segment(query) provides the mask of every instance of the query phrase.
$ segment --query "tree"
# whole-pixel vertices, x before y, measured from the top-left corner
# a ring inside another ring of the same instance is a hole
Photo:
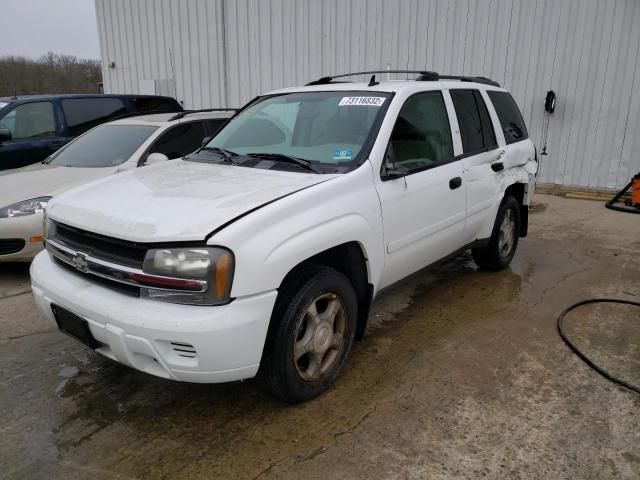
[[[85,59],[79,59],[75,56],[59,54],[49,52],[36,60],[15,56],[8,56],[0,57],[0,97],[5,96],[32,94],[61,93],[98,93],[98,84],[102,81],[101,66],[99,60]]]

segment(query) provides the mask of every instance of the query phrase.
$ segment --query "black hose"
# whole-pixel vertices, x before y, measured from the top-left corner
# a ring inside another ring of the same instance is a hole
[[[602,298],[600,299],[589,299],[578,302],[564,309],[560,314],[557,320],[557,327],[559,334],[563,340],[571,349],[577,355],[588,365],[604,377],[613,382],[639,394],[640,394],[640,387],[635,386],[615,377],[599,366],[592,361],[569,340],[563,329],[563,321],[567,313],[576,308],[583,305],[595,303],[611,303],[626,304],[640,307],[640,302],[621,299]]]

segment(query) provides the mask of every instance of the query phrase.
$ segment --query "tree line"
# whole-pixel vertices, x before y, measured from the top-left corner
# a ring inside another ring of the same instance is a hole
[[[75,56],[58,54],[50,52],[36,60],[18,56],[6,56],[0,57],[0,97],[7,96],[34,94],[61,93],[98,93],[98,85],[102,80],[100,60],[80,59]]]

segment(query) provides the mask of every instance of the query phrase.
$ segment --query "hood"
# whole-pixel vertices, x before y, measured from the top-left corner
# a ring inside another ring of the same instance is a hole
[[[47,214],[53,219],[88,231],[126,240],[145,243],[150,242],[201,241],[211,232],[241,215],[279,198],[337,176],[278,171],[177,160],[173,161],[137,169],[77,188],[58,197],[49,204]]]
[[[0,174],[0,208],[24,200],[45,196],[55,196],[73,187],[111,174],[117,170],[113,167],[105,168],[81,168],[47,165],[49,164],[36,164],[18,169],[5,171]]]

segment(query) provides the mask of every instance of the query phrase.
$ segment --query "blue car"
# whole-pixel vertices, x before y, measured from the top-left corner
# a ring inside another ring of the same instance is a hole
[[[44,95],[9,97],[0,97],[0,171],[17,168],[40,162],[74,138],[100,124],[128,114],[143,113],[164,113],[181,111],[182,107],[175,99],[170,97],[143,95]]]

